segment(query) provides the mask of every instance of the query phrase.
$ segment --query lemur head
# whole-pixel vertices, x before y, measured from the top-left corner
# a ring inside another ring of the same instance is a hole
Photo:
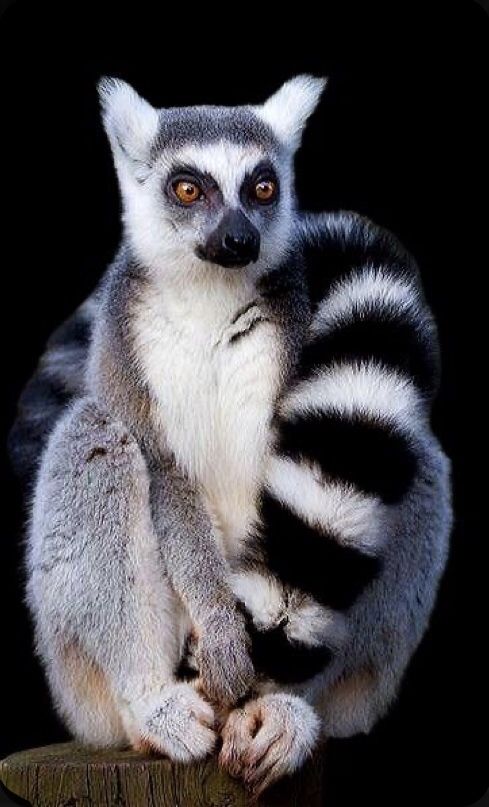
[[[283,258],[291,237],[294,205],[293,158],[299,146],[305,123],[317,105],[326,80],[303,75],[288,81],[262,105],[231,107],[205,106],[155,109],[127,84],[116,79],[104,78],[99,85],[104,124],[111,145],[123,201],[123,215],[126,233],[136,257],[145,265],[161,273],[179,275],[224,267],[227,272],[239,270],[258,274],[276,264]]]

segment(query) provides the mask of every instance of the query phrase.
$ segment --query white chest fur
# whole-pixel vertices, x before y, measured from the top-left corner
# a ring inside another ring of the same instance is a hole
[[[227,283],[198,285],[183,289],[148,290],[135,319],[135,336],[143,371],[155,401],[154,416],[163,442],[173,453],[181,469],[201,487],[204,499],[226,553],[230,556],[236,553],[256,514],[256,492],[262,476],[270,438],[270,418],[279,386],[281,340],[276,328],[261,311],[252,285],[231,277]]]

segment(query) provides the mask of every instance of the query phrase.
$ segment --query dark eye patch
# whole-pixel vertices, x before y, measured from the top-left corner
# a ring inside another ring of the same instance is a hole
[[[240,198],[243,204],[255,207],[261,207],[255,196],[255,188],[257,184],[262,181],[272,181],[276,186],[276,193],[274,198],[272,204],[278,200],[280,191],[279,182],[276,172],[272,164],[269,160],[262,160],[250,173],[246,175],[240,189]]]
[[[169,172],[165,180],[164,192],[168,199],[174,203],[179,201],[175,199],[174,188],[175,184],[181,181],[185,181],[197,184],[201,189],[203,194],[208,201],[222,201],[222,195],[219,187],[213,176],[209,173],[200,171],[194,166],[187,164],[176,164]]]

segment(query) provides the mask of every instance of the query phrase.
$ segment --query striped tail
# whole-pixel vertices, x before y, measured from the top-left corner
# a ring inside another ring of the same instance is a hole
[[[382,572],[384,550],[389,539],[392,510],[402,501],[417,475],[420,439],[429,427],[430,403],[438,384],[438,354],[436,330],[421,290],[416,265],[393,237],[352,213],[309,218],[304,225],[308,268],[322,277],[311,276],[311,289],[317,291],[309,337],[302,351],[297,377],[281,401],[276,416],[276,445],[261,498],[259,542],[263,563],[284,588],[280,646],[276,639],[272,658],[261,653],[268,632],[277,630],[277,623],[259,624],[259,607],[250,601],[247,606],[253,616],[252,636],[261,672],[277,680],[301,680],[320,670],[333,657],[341,636],[347,636],[348,610]],[[298,629],[298,616],[290,606],[290,592],[301,592],[309,606]],[[311,603],[315,603],[315,616],[311,623]],[[295,619],[295,638],[289,627]]]
[[[16,474],[28,489],[32,486],[37,466],[48,437],[63,410],[83,389],[89,342],[96,309],[95,295],[92,295],[52,334],[34,374],[25,387],[18,402],[17,416],[8,438],[8,446],[11,462]]]

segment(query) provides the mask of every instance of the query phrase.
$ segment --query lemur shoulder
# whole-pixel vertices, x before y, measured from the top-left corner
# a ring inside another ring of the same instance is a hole
[[[55,335],[23,396],[11,441],[13,460],[26,480],[37,466],[28,542],[28,601],[34,618],[37,647],[58,709],[75,735],[89,743],[154,748],[182,762],[202,757],[215,747],[217,712],[223,713],[221,763],[257,791],[299,766],[320,738],[368,732],[394,699],[406,667],[427,626],[446,558],[451,519],[449,464],[430,428],[430,408],[438,383],[438,347],[435,323],[425,300],[415,261],[392,235],[354,213],[303,215],[296,211],[292,163],[306,121],[320,98],[323,80],[297,76],[261,106],[154,109],[123,82],[107,79],[101,86],[103,116],[122,192],[124,236],[120,251],[94,294]]]

